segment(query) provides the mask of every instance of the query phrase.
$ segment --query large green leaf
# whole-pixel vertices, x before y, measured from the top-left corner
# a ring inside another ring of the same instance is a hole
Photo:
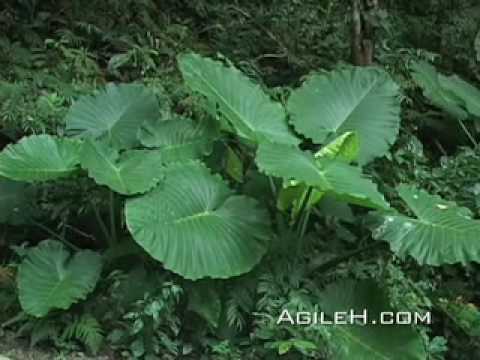
[[[400,112],[399,89],[397,85],[384,71],[374,68],[352,68],[332,72],[327,74],[316,74],[308,78],[306,82],[298,89],[293,92],[288,102],[288,109],[291,115],[291,122],[298,132],[317,143],[322,144],[346,132],[352,131],[358,134],[360,145],[359,162],[365,163],[377,157],[385,154],[398,135],[400,123]]]
[[[282,143],[297,144],[298,140],[290,131],[287,125],[285,111],[279,103],[275,102],[257,85],[233,66],[226,67],[220,62],[194,54],[185,54],[179,58],[179,66],[187,85],[194,91],[203,95],[221,115],[221,119],[225,121],[228,128],[233,127],[237,134],[256,143],[266,140]]]
[[[257,164],[262,172],[268,175],[273,176],[280,177],[286,180],[295,180],[303,183],[321,192],[327,192],[332,194],[351,203],[369,207],[385,209],[389,207],[382,195],[379,193],[374,183],[362,173],[361,169],[347,164],[339,160],[322,158],[316,158],[308,152],[304,152],[294,146],[276,144],[264,143],[259,146],[256,159]]]
[[[29,185],[25,183],[13,181],[6,179],[0,178],[0,223],[6,223],[14,225],[18,225],[28,223],[29,219],[32,214],[32,198],[34,195],[34,189]]]
[[[35,247],[28,250],[26,257],[19,266],[18,275],[18,286],[20,303],[24,311],[33,316],[42,317],[48,314],[52,309],[67,309],[73,304],[85,298],[94,288],[99,278],[101,270],[101,258],[99,254],[89,250],[83,250],[72,256],[65,248],[63,244],[57,241],[45,240]]]
[[[480,90],[462,79],[458,76],[454,75],[447,77],[439,74],[439,80],[442,87],[449,90],[457,97],[459,102],[466,111],[470,114],[474,116],[480,117]]]
[[[338,159],[348,163],[358,160],[360,149],[360,142],[357,134],[353,132],[347,132],[336,138],[328,144],[324,146],[315,154],[315,158],[323,158]]]
[[[157,119],[160,114],[159,107],[154,94],[141,84],[124,84],[118,85],[110,84],[96,96],[84,96],[72,105],[66,119],[67,134],[91,138],[105,137],[111,145],[117,148],[128,148],[133,146],[138,142],[137,137],[138,128],[145,122]]]
[[[413,218],[400,214],[391,214],[383,216],[381,225],[374,230],[374,237],[389,242],[393,251],[401,256],[408,254],[415,258],[419,263],[438,266],[443,264],[464,263],[471,261],[480,262],[480,244],[477,240],[480,233],[480,220],[473,220],[471,212],[467,209],[458,206],[454,203],[446,201],[438,196],[431,195],[424,191],[411,186],[401,185],[398,189],[399,194],[417,218]]]
[[[345,312],[349,314],[351,310],[357,315],[363,314],[366,309],[368,314],[367,324],[350,324],[343,325],[338,324],[331,327],[332,331],[331,341],[336,360],[427,360],[427,355],[422,336],[411,327],[407,325],[380,325],[380,312],[393,312],[385,293],[372,281],[355,282],[348,280],[329,285],[319,296],[319,301],[321,309],[329,319],[333,321],[335,312]]]
[[[248,272],[259,262],[266,250],[266,243],[270,236],[269,217],[265,210],[260,209],[256,201],[247,197],[234,195],[220,177],[211,175],[207,168],[199,163],[169,165],[165,180],[151,192],[141,197],[128,200],[126,206],[127,225],[135,240],[154,258],[164,263],[165,267],[189,279],[197,279],[205,277],[226,278]]]
[[[154,187],[161,178],[162,174],[163,164],[162,156],[158,151],[136,150],[130,150],[121,154],[116,150],[103,143],[90,140],[86,140],[83,146],[81,157],[81,161],[82,167],[88,170],[89,176],[93,178],[98,184],[107,186],[118,193],[126,195],[137,194],[146,192]]]
[[[58,138],[48,135],[33,135],[22,139],[16,144],[9,145],[0,154],[0,175],[15,180],[28,182],[52,180],[68,176],[77,169],[80,160],[79,155],[81,147],[81,143],[75,140]]]
[[[139,138],[142,144],[147,147],[159,149],[165,162],[180,161],[197,158],[207,154],[211,151],[213,141],[217,136],[217,130],[213,124],[207,121],[196,123],[187,118],[175,118],[170,120],[145,123],[142,127],[139,134]]]
[[[430,100],[432,104],[444,110],[454,117],[463,120],[467,118],[468,114],[462,106],[462,100],[456,93],[454,89],[450,88],[449,83],[450,83],[449,79],[436,71],[435,67],[425,62],[415,62],[411,64],[412,76],[415,82],[422,88],[424,96]]]
[[[454,321],[456,325],[462,329],[468,336],[473,337],[480,338],[480,310],[475,304],[471,303],[467,303],[460,297],[453,301],[449,301],[445,299],[439,299],[436,304],[446,315]]]
[[[347,163],[350,163],[358,158],[359,152],[359,143],[358,136],[354,133],[350,132],[346,132],[325,146],[313,156],[317,159],[337,159]],[[295,181],[289,181],[280,191],[277,203],[279,210],[285,210],[292,206],[292,214],[294,219],[301,210],[309,192],[309,188],[306,184]],[[308,210],[322,200],[324,192],[314,189],[310,194],[308,200],[305,205]]]

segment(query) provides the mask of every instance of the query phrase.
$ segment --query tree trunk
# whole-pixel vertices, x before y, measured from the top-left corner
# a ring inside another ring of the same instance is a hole
[[[351,52],[353,64],[359,66],[368,66],[373,63],[374,53],[374,43],[375,27],[372,23],[371,19],[375,11],[378,10],[378,6],[379,0],[352,0],[352,11],[351,28],[352,32],[351,39]]]

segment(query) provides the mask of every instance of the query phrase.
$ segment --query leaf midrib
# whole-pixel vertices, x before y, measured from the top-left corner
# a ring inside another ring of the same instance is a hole
[[[252,128],[251,124],[247,121],[248,122],[245,121],[243,116],[233,107],[229,104],[223,96],[217,91],[215,87],[212,86],[202,74],[201,72],[197,72],[194,68],[189,65],[187,65],[190,69],[191,73],[196,74],[207,87],[221,100],[223,104],[231,110],[237,117],[244,126],[246,126],[249,131],[254,135],[256,132],[255,128]]]
[[[406,221],[420,224],[421,226],[425,226],[435,228],[439,228],[445,231],[455,232],[463,234],[465,234],[472,230],[464,230],[456,228],[449,227],[445,225],[437,224],[423,219],[417,218],[416,219],[412,218],[406,218],[410,220]],[[480,226],[479,229],[480,231]]]
[[[377,85],[378,79],[375,79],[370,85],[364,93],[358,98],[358,102],[351,107],[350,111],[348,111],[343,121],[339,122],[337,126],[336,126],[332,129],[334,133],[337,133],[339,129],[349,122],[351,116],[363,102],[365,99]]]
[[[348,338],[361,346],[374,354],[380,358],[384,360],[393,360],[393,358],[389,357],[387,357],[383,354],[377,351],[371,346],[366,343],[356,336],[347,330],[338,325],[334,328],[339,331],[345,334]]]
[[[99,156],[103,158],[107,164],[112,170],[114,174],[114,177],[116,177],[123,191],[128,192],[128,189],[121,175],[121,169],[119,165],[114,163],[111,159],[102,152],[99,152],[95,147],[94,150],[98,155]]]

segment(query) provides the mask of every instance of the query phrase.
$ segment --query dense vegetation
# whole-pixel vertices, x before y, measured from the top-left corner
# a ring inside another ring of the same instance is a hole
[[[93,358],[106,359],[208,359],[471,360],[480,358],[480,178],[480,7],[474,0],[380,1],[371,0],[163,1],[5,0],[0,9],[0,202],[0,354],[15,359]],[[284,310],[294,313],[321,311],[329,318],[348,309],[367,309],[373,318],[386,311],[431,313],[431,322],[408,325],[295,325],[277,320]]]

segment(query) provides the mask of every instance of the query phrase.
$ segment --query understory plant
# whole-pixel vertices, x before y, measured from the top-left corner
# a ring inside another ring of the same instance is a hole
[[[0,152],[0,220],[14,226],[36,219],[29,211],[34,193],[46,183],[86,177],[107,193],[107,211],[94,213],[107,244],[82,250],[72,240],[58,235],[18,251],[20,258],[16,277],[19,303],[26,315],[40,319],[76,306],[90,296],[117,257],[134,254],[135,262],[153,262],[184,282],[188,304],[179,304],[180,289],[167,282],[159,285],[159,291],[145,292],[123,318],[132,327],[117,334],[115,341],[126,340],[134,357],[167,353],[188,355],[187,347],[172,340],[182,332],[176,316],[164,309],[177,307],[195,313],[218,335],[242,327],[242,314],[259,308],[267,318],[256,320],[257,336],[266,340],[265,354],[298,354],[308,357],[330,356],[335,359],[427,359],[427,340],[417,328],[403,325],[333,326],[327,329],[313,324],[308,332],[274,324],[284,305],[297,312],[299,302],[309,311],[322,310],[329,316],[346,309],[370,309],[373,317],[395,308],[386,290],[372,278],[357,279],[346,276],[309,292],[309,301],[296,301],[289,289],[282,303],[252,305],[262,293],[282,294],[281,289],[259,291],[255,280],[252,299],[235,307],[226,294],[225,278],[235,281],[249,275],[258,279],[281,246],[302,263],[313,233],[319,241],[329,241],[314,229],[318,222],[334,218],[357,217],[363,221],[365,238],[387,242],[395,255],[414,259],[418,264],[436,266],[480,261],[480,245],[473,241],[480,230],[480,220],[475,220],[470,210],[410,184],[396,184],[397,203],[391,205],[364,168],[375,159],[386,155],[399,134],[402,91],[385,70],[374,67],[361,68],[347,67],[310,74],[299,88],[292,90],[285,104],[270,97],[268,90],[252,81],[233,65],[190,53],[178,57],[178,65],[195,107],[193,111],[178,113],[159,102],[150,88],[137,84],[110,84],[93,95],[81,97],[72,105],[65,119],[65,136],[42,134],[26,136]],[[435,77],[448,89],[434,93],[430,91],[432,68],[418,66],[414,76],[423,84],[434,105],[459,115],[459,122],[471,115],[478,116],[477,90],[458,78]],[[82,337],[81,325],[64,335]],[[84,316],[75,319],[76,324],[92,321]],[[314,268],[320,268],[329,262],[320,258]],[[212,351],[222,351],[217,343]]]

